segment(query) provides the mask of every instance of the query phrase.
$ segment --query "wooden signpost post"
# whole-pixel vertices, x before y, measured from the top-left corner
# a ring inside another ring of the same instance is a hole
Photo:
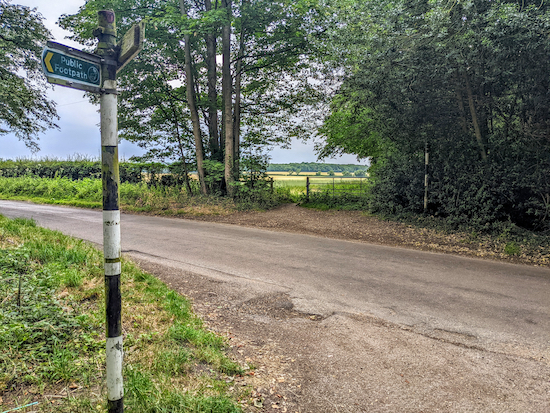
[[[134,25],[124,36],[119,45],[116,44],[116,25],[114,12],[110,10],[98,11],[99,26],[93,33],[99,39],[96,54],[87,53],[58,43],[48,42],[42,54],[42,66],[49,82],[63,86],[100,94],[100,102],[102,161],[104,263],[106,305],[106,373],[108,408],[109,413],[123,413],[123,388],[122,365],[123,361],[121,303],[121,243],[119,197],[118,129],[117,120],[117,89],[116,74],[136,56],[143,47],[145,27],[143,22]]]

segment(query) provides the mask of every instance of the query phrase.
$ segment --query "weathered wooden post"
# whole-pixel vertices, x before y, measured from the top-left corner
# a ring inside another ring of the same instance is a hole
[[[309,202],[310,194],[310,180],[309,176],[307,177],[306,178],[306,198],[307,202]]]
[[[428,196],[429,174],[429,145],[428,141],[426,141],[425,146],[425,170],[424,191],[424,213],[427,213],[428,209]]]
[[[117,122],[117,86],[116,82],[117,62],[115,13],[110,10],[98,11],[99,27],[95,33],[99,40],[96,54],[102,57],[102,75],[103,79],[102,92],[100,98],[100,113],[102,160],[103,208],[104,263],[105,273],[106,325],[106,368],[108,412],[113,413],[123,412],[123,379],[122,375],[123,359],[123,344],[121,314],[121,243],[119,197],[118,127]]]

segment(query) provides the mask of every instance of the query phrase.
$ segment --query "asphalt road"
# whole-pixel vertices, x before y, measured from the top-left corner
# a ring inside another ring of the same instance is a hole
[[[325,315],[344,313],[371,315],[430,337],[439,338],[471,348],[477,348],[549,362],[550,357],[550,269],[511,264],[309,236],[179,219],[122,214],[122,251],[131,256],[217,279],[274,292],[285,292],[291,297],[296,309],[310,313]],[[39,225],[99,244],[103,241],[101,212],[97,211],[0,200],[0,215],[35,219]]]

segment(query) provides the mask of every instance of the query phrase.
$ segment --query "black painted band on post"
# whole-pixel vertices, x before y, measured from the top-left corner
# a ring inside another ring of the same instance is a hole
[[[121,302],[120,279],[120,275],[115,275],[113,276],[105,276],[106,304],[107,333],[107,337],[118,337],[122,335],[121,316]]]
[[[122,413],[123,411],[123,398],[114,401],[108,400],[108,412],[111,413]]]
[[[102,172],[103,194],[103,210],[108,211],[114,211],[119,209],[119,176],[118,153],[118,146],[102,146]]]

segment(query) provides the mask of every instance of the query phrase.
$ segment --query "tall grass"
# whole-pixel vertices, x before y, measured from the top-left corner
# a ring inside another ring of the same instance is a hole
[[[271,192],[268,186],[257,186],[251,190],[245,184],[238,186],[237,195],[233,200],[226,197],[194,195],[189,194],[183,186],[172,186],[149,185],[143,181],[139,183],[121,183],[119,187],[120,193],[120,203],[123,210],[138,212],[149,212],[167,215],[213,215],[226,214],[239,210],[270,208],[285,200],[289,196],[284,190]],[[28,176],[12,178],[0,177],[0,199],[29,200],[42,203],[69,205],[92,208],[101,208],[102,202],[102,180],[88,178],[76,181],[65,178],[41,178]]]
[[[67,178],[40,178],[28,176],[10,178],[0,177],[0,193],[2,197],[9,199],[36,199],[44,202],[58,204],[68,204],[79,205],[84,204],[90,206],[101,206],[102,194],[102,185],[100,180],[87,178],[79,181],[73,181]]]
[[[40,178],[28,176],[14,178],[0,178],[0,196],[9,199],[35,200],[48,203],[95,207],[99,208],[102,204],[102,180],[86,178],[82,180],[74,181],[67,178]],[[163,187],[149,186],[145,183],[121,183],[119,187],[121,204],[139,210],[165,209],[172,203],[186,203],[190,198],[186,192],[178,187]]]
[[[32,220],[11,220],[0,216],[0,345],[0,394],[3,410],[38,401],[41,412],[91,412],[105,409],[105,382],[104,290],[101,252],[86,243],[46,229],[38,228]],[[230,395],[225,377],[242,373],[242,368],[225,355],[226,338],[206,330],[201,320],[194,314],[188,301],[155,278],[125,260],[122,273],[123,325],[125,336],[125,406],[129,412],[198,412],[231,413],[241,411]],[[206,365],[207,374],[198,372],[195,366]]]

